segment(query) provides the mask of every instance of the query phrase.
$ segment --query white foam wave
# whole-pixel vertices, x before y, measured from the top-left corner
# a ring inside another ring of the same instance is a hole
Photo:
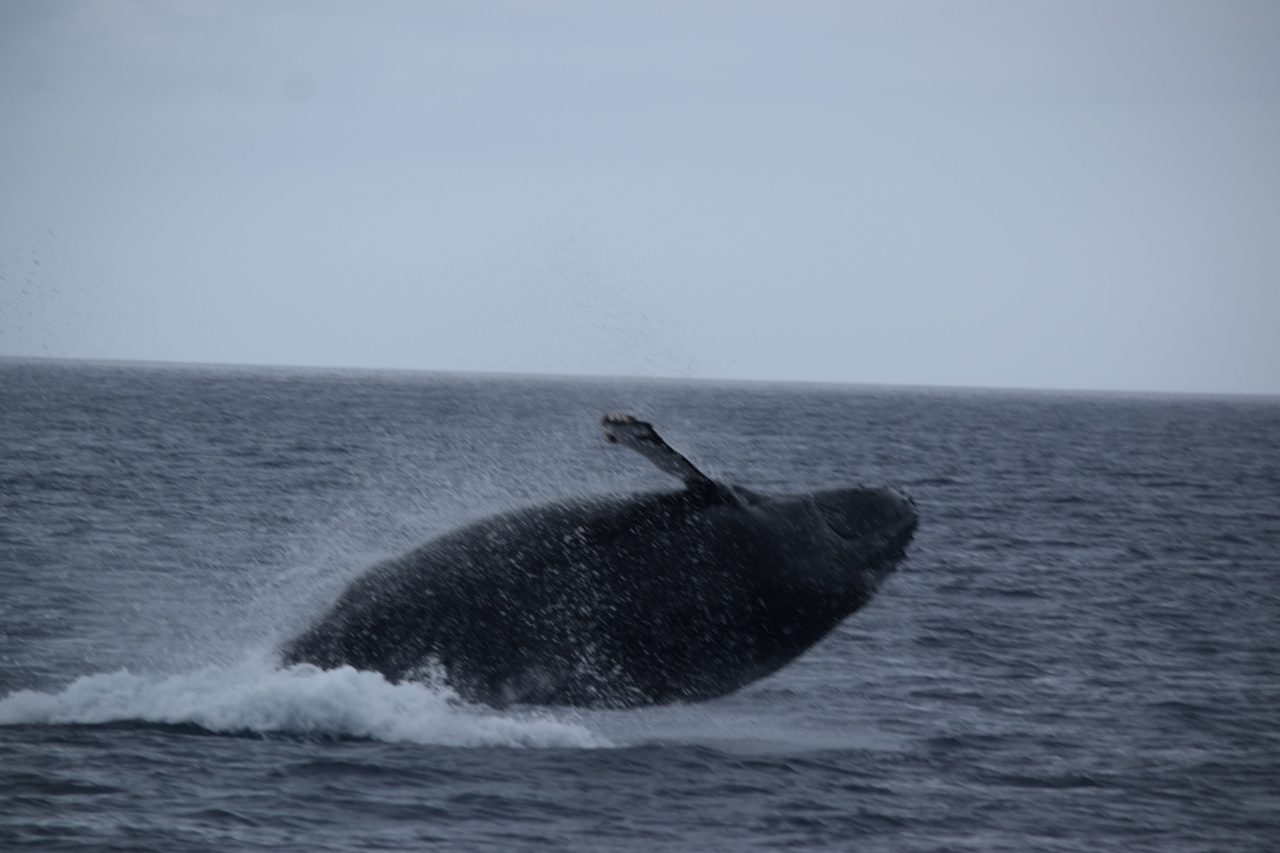
[[[415,683],[392,684],[379,674],[346,667],[327,671],[305,664],[281,669],[252,661],[229,666],[213,666],[175,675],[140,675],[123,670],[80,677],[58,692],[18,691],[0,699],[0,724],[94,724],[129,721],[194,725],[217,733],[273,733],[366,738],[392,742],[471,747],[494,746],[589,748],[609,746],[609,741],[582,725],[537,712],[503,713],[459,702],[446,688]]]

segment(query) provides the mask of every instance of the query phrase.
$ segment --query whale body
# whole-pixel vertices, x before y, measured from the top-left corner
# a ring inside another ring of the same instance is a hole
[[[501,514],[466,525],[373,568],[353,582],[320,620],[282,647],[283,662],[375,670],[395,681],[440,672],[462,698],[499,707],[514,703],[616,708],[708,699],[728,694],[792,661],[867,602],[904,554],[918,521],[912,500],[890,489],[855,487],[788,496],[769,496],[707,478],[641,420],[605,417],[606,436],[638,451],[685,482],[684,489],[567,501]]]

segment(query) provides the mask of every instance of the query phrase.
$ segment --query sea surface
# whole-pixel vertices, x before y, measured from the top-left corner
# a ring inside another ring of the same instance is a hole
[[[1280,849],[1280,399],[444,375],[440,374],[0,361],[0,850],[232,851],[451,850],[1267,851]],[[444,686],[388,683],[375,673],[278,666],[274,649],[320,613],[363,568],[473,518],[550,499],[668,487],[670,482],[638,456],[603,442],[598,417],[617,410],[642,416],[710,475],[766,492],[793,492],[858,483],[895,485],[915,497],[921,524],[908,558],[871,603],[789,667],[720,701],[640,710],[490,709],[460,703]]]

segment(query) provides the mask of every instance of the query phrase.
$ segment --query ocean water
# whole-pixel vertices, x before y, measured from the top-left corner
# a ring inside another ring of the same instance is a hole
[[[0,361],[0,849],[163,851],[413,849],[1024,851],[1262,851],[1280,848],[1280,400],[536,378]],[[791,666],[731,696],[708,703],[623,711],[518,708],[501,712],[459,702],[443,685],[389,684],[373,673],[278,666],[273,650],[317,615],[365,567],[472,518],[554,498],[669,486],[644,460],[602,442],[597,419],[608,410],[639,414],[712,476],[775,493],[860,483],[897,485],[916,498],[921,524],[908,558],[871,603]]]

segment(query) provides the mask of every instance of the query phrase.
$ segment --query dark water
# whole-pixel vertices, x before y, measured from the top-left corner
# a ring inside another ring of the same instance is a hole
[[[449,377],[426,375],[0,363],[0,849],[105,850],[584,849],[1130,850],[1273,850],[1280,839],[1280,401],[1261,400]],[[468,708],[423,685],[390,685],[373,674],[275,668],[270,650],[319,611],[365,565],[475,516],[552,497],[667,486],[661,474],[599,439],[601,411],[640,413],[711,474],[769,492],[855,483],[898,484],[915,496],[922,522],[910,558],[875,601],[791,667],[728,698],[695,706],[592,713]]]

